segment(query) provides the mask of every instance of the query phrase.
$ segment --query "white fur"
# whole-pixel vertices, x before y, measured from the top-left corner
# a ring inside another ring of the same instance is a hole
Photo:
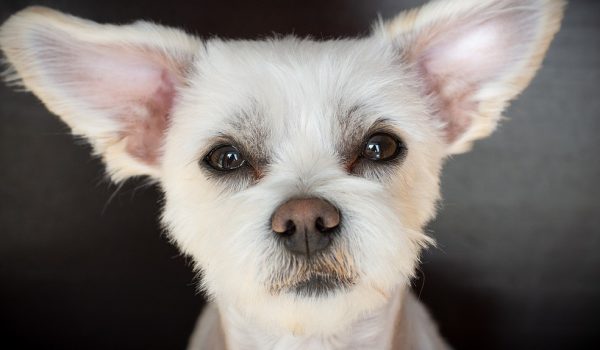
[[[145,23],[122,26],[101,25],[41,8],[29,8],[11,17],[0,29],[0,45],[17,78],[78,134],[88,138],[116,181],[135,175],[147,175],[159,183],[166,196],[162,220],[171,238],[184,253],[193,257],[197,270],[202,273],[202,287],[213,303],[191,345],[200,348],[214,329],[221,329],[229,349],[294,349],[387,348],[400,345],[421,349],[442,349],[446,347],[423,308],[407,291],[422,249],[433,241],[422,232],[426,223],[434,217],[439,194],[439,173],[446,155],[467,150],[474,140],[492,132],[506,104],[528,85],[558,27],[562,11],[562,1],[547,0],[505,1],[437,1],[376,26],[372,35],[364,38],[320,42],[291,36],[260,41],[226,41],[214,38],[203,42],[180,31]],[[268,224],[273,211],[290,197],[317,196],[333,203],[342,213],[343,225],[335,246],[341,257],[337,267],[355,281],[353,287],[323,296],[303,296],[273,288],[273,277],[289,273],[285,252],[276,244]],[[380,172],[349,173],[339,149],[349,144],[348,136],[380,122],[404,141],[409,151],[400,166]],[[246,137],[250,148],[262,149],[266,155],[258,176],[223,183],[199,164],[219,137]]]

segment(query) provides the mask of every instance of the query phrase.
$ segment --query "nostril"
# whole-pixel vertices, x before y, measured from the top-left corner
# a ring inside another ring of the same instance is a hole
[[[325,221],[322,217],[318,217],[315,222],[315,227],[319,233],[328,233],[336,229],[339,225],[339,221],[334,222],[329,225],[326,224]]]
[[[322,233],[325,233],[328,229],[324,224],[323,219],[322,217],[318,217],[315,222],[315,226],[318,231]]]
[[[329,205],[322,210],[322,214],[315,219],[315,226],[318,231],[322,233],[326,233],[336,229],[340,224],[341,216],[338,210],[334,206]]]
[[[292,220],[288,220],[285,224],[285,231],[281,232],[281,235],[285,237],[288,237],[294,234],[296,230],[296,226],[294,222]]]

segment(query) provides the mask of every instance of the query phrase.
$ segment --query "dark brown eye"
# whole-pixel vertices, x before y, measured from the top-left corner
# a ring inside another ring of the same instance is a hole
[[[362,155],[365,158],[374,161],[382,161],[394,159],[399,155],[404,148],[404,145],[396,138],[391,135],[383,133],[378,133],[371,135],[365,145]]]
[[[239,151],[238,149],[233,146],[229,145],[222,145],[210,151],[208,155],[205,158],[205,162],[209,164],[213,168],[220,171],[231,171],[240,168],[246,164],[246,160]]]

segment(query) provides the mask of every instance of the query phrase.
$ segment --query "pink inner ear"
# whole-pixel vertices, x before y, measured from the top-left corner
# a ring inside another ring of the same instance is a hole
[[[160,157],[160,153],[164,135],[167,128],[175,92],[172,79],[164,69],[159,79],[160,83],[154,92],[149,95],[144,103],[146,111],[142,116],[137,115],[134,113],[129,117],[125,116],[127,126],[124,132],[127,138],[127,145],[126,150],[133,156],[149,164],[157,164]]]
[[[479,101],[474,100],[476,93],[488,84],[497,81],[527,54],[527,42],[531,42],[535,26],[528,22],[526,16],[515,16],[509,12],[501,16],[492,17],[482,21],[478,18],[471,18],[433,25],[422,37],[418,37],[413,49],[419,70],[424,79],[427,94],[433,96],[439,116],[446,124],[446,138],[450,144],[457,139],[471,126],[473,113],[476,112]]]
[[[38,49],[35,53],[43,68],[41,73],[53,92],[63,101],[72,105],[82,107],[75,124],[78,129],[83,130],[90,139],[104,139],[118,137],[126,140],[126,151],[138,160],[150,165],[157,164],[175,95],[176,76],[164,57],[160,52],[141,47],[97,45],[79,42],[68,36],[48,35],[43,31],[31,37]]]
[[[80,52],[78,63],[83,71],[79,78],[87,86],[81,86],[75,94],[84,101],[88,101],[92,109],[108,110],[112,119],[120,125],[118,134],[126,139],[126,150],[134,157],[150,165],[155,165],[159,160],[163,137],[168,125],[168,120],[173,103],[175,91],[173,75],[167,70],[166,65],[161,65],[156,58],[142,55],[137,52],[132,52],[126,48],[119,50],[109,48],[101,51],[91,52]]]

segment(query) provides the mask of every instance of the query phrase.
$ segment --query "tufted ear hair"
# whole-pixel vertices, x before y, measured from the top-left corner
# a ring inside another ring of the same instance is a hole
[[[103,157],[108,173],[117,181],[137,175],[159,176],[162,144],[173,106],[179,89],[186,84],[186,74],[190,68],[200,44],[199,40],[180,31],[145,22],[138,22],[128,25],[103,25],[84,20],[42,7],[30,7],[10,17],[0,28],[0,47],[10,67],[8,79],[19,83],[39,97],[49,110],[61,117],[70,127],[74,134],[84,136],[92,145],[95,152]]]
[[[401,50],[403,62],[413,68],[432,104],[434,113],[444,126],[444,135],[448,145],[447,152],[451,154],[464,152],[470,149],[474,140],[488,136],[495,128],[508,102],[517,96],[529,83],[540,65],[554,35],[559,29],[565,1],[556,0],[442,0],[429,3],[420,8],[402,13],[395,18],[383,24],[383,35]]]

